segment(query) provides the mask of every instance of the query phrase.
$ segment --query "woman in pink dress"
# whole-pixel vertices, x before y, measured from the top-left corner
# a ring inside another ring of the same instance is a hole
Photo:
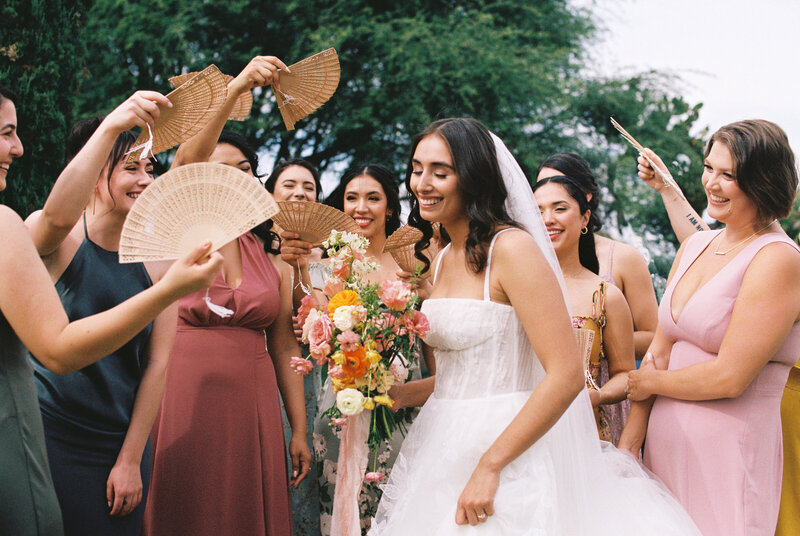
[[[641,370],[629,373],[628,390],[635,403],[619,445],[637,454],[647,434],[644,461],[679,499],[705,536],[771,536],[775,531],[780,495],[782,459],[780,401],[789,370],[800,353],[800,255],[796,246],[775,220],[789,215],[798,183],[794,157],[785,134],[776,124],[761,120],[736,122],[721,128],[711,137],[706,151],[702,181],[707,194],[709,215],[727,225],[724,230],[695,233],[683,243],[674,263],[659,311],[659,327]]]
[[[222,271],[207,293],[194,293],[180,302],[178,329],[169,364],[163,401],[154,430],[153,476],[145,518],[146,536],[209,535],[285,536],[292,533],[288,485],[298,485],[309,472],[311,455],[306,439],[306,420],[302,378],[290,370],[289,357],[301,355],[292,330],[291,268],[278,258],[277,237],[268,221],[220,248],[225,259]],[[256,85],[264,85],[275,79],[277,69],[286,67],[274,57],[255,57],[243,72],[228,85],[228,97],[222,110],[203,132],[182,146],[175,158],[181,163],[206,160],[232,166],[257,178],[258,160],[255,152],[240,135],[220,131],[238,95]],[[292,461],[292,479],[288,479],[280,402],[282,396],[292,429],[289,451]]]

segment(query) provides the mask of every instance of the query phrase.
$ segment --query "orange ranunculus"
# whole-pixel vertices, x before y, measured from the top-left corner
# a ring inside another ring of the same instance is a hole
[[[363,346],[358,346],[356,350],[351,352],[344,352],[344,361],[341,366],[342,371],[346,374],[346,376],[354,379],[363,377],[367,371],[370,364]]]
[[[330,314],[333,314],[337,308],[343,306],[356,305],[360,303],[359,297],[357,291],[346,289],[341,291],[340,291],[333,296],[328,303],[328,310]]]

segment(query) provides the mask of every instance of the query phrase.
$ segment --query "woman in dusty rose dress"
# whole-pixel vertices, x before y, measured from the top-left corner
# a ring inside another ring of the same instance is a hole
[[[289,369],[289,357],[300,354],[291,326],[291,268],[278,258],[277,239],[268,221],[221,248],[224,258],[223,271],[207,293],[196,293],[181,301],[175,346],[169,362],[164,397],[154,431],[154,463],[150,497],[145,517],[145,535],[213,535],[284,536],[292,533],[288,486],[300,484],[310,469],[310,450],[305,440],[306,424],[303,395],[303,380]],[[256,178],[258,163],[255,153],[240,136],[225,133],[216,144],[221,124],[212,121],[211,126],[182,147],[175,159],[184,162],[207,160],[233,166]],[[228,97],[221,113],[223,123],[238,95],[253,86],[253,79],[269,83],[281,62],[274,58],[256,57],[228,87]],[[289,449],[292,460],[292,479],[287,478],[280,404],[282,396],[293,431]],[[211,155],[203,154],[202,143],[212,136]]]
[[[729,124],[713,134],[706,150],[703,183],[708,199],[708,215],[726,224],[725,230],[695,233],[684,242],[675,261],[659,312],[659,328],[650,349],[653,359],[646,359],[640,370],[629,373],[629,397],[636,401],[619,445],[637,454],[647,432],[644,460],[679,499],[705,536],[772,536],[775,530],[780,496],[782,459],[780,401],[789,371],[800,353],[800,255],[796,246],[775,221],[790,213],[798,182],[794,158],[784,131],[771,122],[756,120]]]

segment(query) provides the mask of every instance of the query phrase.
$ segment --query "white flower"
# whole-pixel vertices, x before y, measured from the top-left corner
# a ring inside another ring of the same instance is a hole
[[[356,323],[355,315],[354,314],[355,306],[343,306],[338,307],[334,312],[333,317],[333,322],[337,329],[343,332],[352,329]]]
[[[336,481],[337,467],[336,463],[326,458],[323,462],[323,475],[326,480],[331,484],[335,485]]]
[[[332,515],[323,513],[320,516],[320,530],[322,534],[329,534],[331,530]]]
[[[316,456],[320,458],[324,458],[327,454],[326,440],[322,434],[318,434],[314,433],[312,436],[313,446],[314,452]]]
[[[363,410],[362,402],[364,398],[363,394],[358,390],[351,388],[347,388],[337,392],[336,402],[336,406],[342,414],[349,416],[360,414]]]

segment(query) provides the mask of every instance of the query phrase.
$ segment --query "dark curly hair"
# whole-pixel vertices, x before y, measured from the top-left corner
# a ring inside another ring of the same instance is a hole
[[[433,122],[413,138],[406,173],[406,188],[411,191],[411,176],[415,151],[421,140],[430,135],[438,135],[444,140],[450,151],[458,181],[458,187],[464,199],[466,216],[469,222],[469,232],[466,243],[466,255],[469,266],[477,274],[485,269],[490,242],[497,228],[505,225],[520,227],[508,214],[504,205],[507,193],[498,162],[494,142],[488,129],[480,122],[472,118],[449,118]],[[423,238],[415,245],[416,257],[425,264],[426,271],[429,266],[421,252],[428,247],[432,236],[432,225],[420,216],[418,200],[412,196],[408,223],[423,231]],[[446,229],[442,229],[442,236],[446,240]]]
[[[590,210],[590,202],[587,200],[583,184],[577,180],[567,176],[562,175],[545,178],[537,182],[532,186],[534,192],[542,186],[548,183],[560,184],[572,198],[577,202],[581,216]],[[580,235],[579,240],[579,257],[581,265],[588,269],[594,273],[599,275],[599,261],[597,257],[595,245],[594,231],[591,225],[591,214],[586,228],[587,232]]]

